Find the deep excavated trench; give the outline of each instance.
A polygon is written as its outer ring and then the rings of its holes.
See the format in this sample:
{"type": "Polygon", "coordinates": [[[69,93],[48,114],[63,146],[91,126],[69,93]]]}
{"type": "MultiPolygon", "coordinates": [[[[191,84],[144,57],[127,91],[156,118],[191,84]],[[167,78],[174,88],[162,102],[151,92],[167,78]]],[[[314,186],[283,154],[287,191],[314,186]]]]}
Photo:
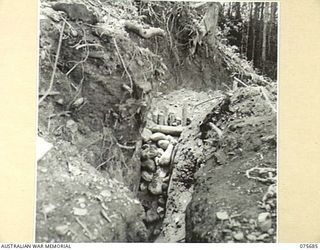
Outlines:
{"type": "Polygon", "coordinates": [[[141,179],[139,187],[138,197],[144,207],[146,215],[145,220],[146,225],[149,232],[149,240],[153,242],[160,233],[162,229],[162,222],[165,216],[167,199],[167,193],[172,171],[172,166],[179,137],[182,131],[189,122],[189,118],[185,117],[185,107],[182,108],[181,114],[174,113],[166,107],[158,107],[158,109],[147,115],[149,116],[147,124],[142,133],[143,141],[141,156],[141,179]]]}
{"type": "MultiPolygon", "coordinates": [[[[147,122],[145,127],[142,132],[142,136],[143,142],[141,156],[141,177],[138,195],[137,195],[145,210],[146,215],[144,221],[149,232],[149,241],[162,241],[161,232],[165,232],[163,225],[164,220],[170,220],[170,218],[165,218],[166,215],[171,217],[173,211],[183,217],[179,221],[178,229],[179,233],[174,233],[171,237],[177,242],[186,236],[181,237],[181,233],[184,234],[185,227],[184,224],[184,216],[187,203],[187,199],[182,207],[176,210],[177,204],[167,203],[168,191],[172,182],[172,174],[177,162],[174,157],[179,149],[179,144],[183,139],[179,137],[183,131],[187,129],[191,130],[190,124],[192,120],[199,121],[210,109],[212,102],[215,98],[221,97],[221,91],[196,92],[192,90],[184,89],[179,89],[166,94],[160,93],[151,101],[151,110],[147,115],[147,122]],[[203,103],[204,99],[209,101],[203,103]],[[170,213],[166,213],[168,208],[170,213]]],[[[192,180],[194,172],[191,172],[188,176],[183,178],[192,180]]],[[[188,168],[195,169],[196,165],[192,162],[188,168]]],[[[187,191],[181,198],[188,194],[187,191]]],[[[194,186],[191,181],[190,187],[194,186]]],[[[181,181],[185,181],[182,177],[181,181]]]]}

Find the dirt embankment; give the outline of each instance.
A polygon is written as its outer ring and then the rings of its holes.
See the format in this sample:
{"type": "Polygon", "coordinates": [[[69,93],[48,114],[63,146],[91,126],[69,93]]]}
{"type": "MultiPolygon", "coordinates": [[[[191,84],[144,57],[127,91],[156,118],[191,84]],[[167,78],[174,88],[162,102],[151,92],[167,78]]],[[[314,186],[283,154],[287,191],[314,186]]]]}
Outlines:
{"type": "MultiPolygon", "coordinates": [[[[201,138],[203,143],[205,160],[195,174],[195,184],[192,199],[186,211],[186,242],[193,242],[276,242],[276,210],[276,175],[277,171],[276,160],[276,114],[259,87],[248,87],[236,91],[226,102],[212,110],[200,126],[201,138]],[[213,124],[218,128],[213,128],[213,124]]],[[[271,98],[275,98],[275,88],[271,98]]]]}
{"type": "MultiPolygon", "coordinates": [[[[36,241],[73,242],[147,241],[146,227],[143,222],[144,210],[135,195],[140,181],[140,152],[141,142],[140,131],[143,126],[152,87],[151,80],[156,84],[156,70],[162,70],[161,58],[132,40],[121,21],[126,20],[139,21],[139,17],[131,1],[116,2],[112,1],[42,1],[40,8],[40,61],[38,134],[55,146],[38,164],[37,207],[36,241]]],[[[136,36],[136,41],[143,42],[136,36]]]]}
{"type": "Polygon", "coordinates": [[[276,85],[266,90],[260,87],[241,88],[227,93],[217,92],[210,96],[198,95],[191,124],[183,132],[180,138],[172,168],[171,182],[169,186],[165,218],[163,224],[163,229],[156,242],[275,242],[276,238],[276,114],[273,106],[276,99],[276,85]]]}

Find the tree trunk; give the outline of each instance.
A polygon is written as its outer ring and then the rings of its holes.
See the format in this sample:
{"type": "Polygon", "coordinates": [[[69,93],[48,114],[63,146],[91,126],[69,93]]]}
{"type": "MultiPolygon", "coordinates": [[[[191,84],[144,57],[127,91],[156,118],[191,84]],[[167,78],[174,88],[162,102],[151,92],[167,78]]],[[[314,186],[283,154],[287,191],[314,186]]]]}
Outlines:
{"type": "Polygon", "coordinates": [[[232,14],[230,13],[232,13],[231,8],[232,10],[232,3],[228,3],[228,14],[227,15],[229,18],[230,19],[232,14]]]}
{"type": "Polygon", "coordinates": [[[267,2],[266,1],[264,9],[263,24],[263,29],[262,46],[262,64],[263,72],[265,71],[266,57],[266,52],[267,34],[267,30],[269,18],[269,3],[267,2]]]}
{"type": "Polygon", "coordinates": [[[253,39],[252,54],[252,58],[253,64],[255,67],[256,63],[255,56],[256,52],[255,54],[256,46],[256,28],[258,20],[259,10],[259,3],[255,2],[254,15],[252,28],[253,32],[253,39]]]}
{"type": "Polygon", "coordinates": [[[199,34],[193,39],[193,47],[190,49],[191,55],[194,55],[198,44],[202,45],[202,40],[206,35],[207,37],[207,41],[211,48],[214,48],[216,41],[216,34],[218,22],[219,12],[221,5],[220,3],[210,3],[206,12],[204,16],[199,24],[198,29],[199,34]]]}
{"type": "Polygon", "coordinates": [[[249,61],[252,58],[250,52],[251,52],[250,47],[251,41],[250,37],[251,38],[250,34],[252,34],[252,17],[253,7],[253,3],[248,3],[248,4],[250,11],[249,19],[248,23],[247,38],[247,57],[249,61]]]}
{"type": "MultiPolygon", "coordinates": [[[[272,49],[274,46],[272,38],[275,35],[277,35],[276,27],[277,23],[276,24],[276,19],[277,3],[271,3],[270,19],[269,32],[269,57],[271,61],[274,61],[274,53],[276,53],[278,52],[274,52],[272,49]]],[[[276,39],[277,41],[277,36],[276,39]]]]}
{"type": "Polygon", "coordinates": [[[235,3],[235,13],[236,11],[235,15],[235,19],[237,19],[237,21],[240,21],[241,17],[240,6],[240,2],[236,2],[238,3],[235,3]]]}
{"type": "Polygon", "coordinates": [[[258,33],[258,38],[256,47],[257,47],[256,55],[257,59],[257,66],[258,68],[262,68],[262,57],[261,59],[262,50],[263,32],[263,21],[264,7],[264,3],[261,3],[259,11],[259,19],[257,20],[258,22],[258,27],[259,27],[257,31],[258,33]]]}

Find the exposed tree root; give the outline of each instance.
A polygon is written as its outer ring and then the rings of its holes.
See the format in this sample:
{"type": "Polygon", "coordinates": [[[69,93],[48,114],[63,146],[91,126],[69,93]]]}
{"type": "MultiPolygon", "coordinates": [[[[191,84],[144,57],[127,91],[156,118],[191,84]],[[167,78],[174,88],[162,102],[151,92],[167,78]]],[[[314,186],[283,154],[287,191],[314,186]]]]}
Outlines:
{"type": "Polygon", "coordinates": [[[133,23],[129,21],[125,21],[124,25],[126,29],[135,33],[141,37],[147,39],[148,39],[155,36],[165,36],[165,31],[159,28],[149,27],[146,28],[141,25],[137,24],[138,23],[133,23]]]}
{"type": "Polygon", "coordinates": [[[53,71],[50,82],[48,90],[45,93],[40,99],[38,104],[39,104],[51,93],[53,85],[55,75],[58,61],[61,47],[63,36],[65,26],[65,22],[63,22],[62,27],[60,33],[59,41],[57,51],[54,65],[53,70],[53,71]]]}

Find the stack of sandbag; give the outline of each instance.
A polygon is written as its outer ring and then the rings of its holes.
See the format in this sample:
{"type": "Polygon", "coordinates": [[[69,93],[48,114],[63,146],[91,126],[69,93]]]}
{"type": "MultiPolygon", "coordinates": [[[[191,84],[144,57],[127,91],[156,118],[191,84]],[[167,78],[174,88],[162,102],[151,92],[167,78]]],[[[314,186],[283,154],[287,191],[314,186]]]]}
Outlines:
{"type": "Polygon", "coordinates": [[[146,211],[146,223],[152,223],[164,217],[166,200],[166,196],[171,172],[170,165],[173,158],[174,150],[178,138],[174,136],[159,132],[152,132],[152,130],[145,128],[142,134],[143,142],[141,156],[141,173],[140,192],[147,192],[151,196],[153,200],[157,200],[151,208],[146,211]]]}

